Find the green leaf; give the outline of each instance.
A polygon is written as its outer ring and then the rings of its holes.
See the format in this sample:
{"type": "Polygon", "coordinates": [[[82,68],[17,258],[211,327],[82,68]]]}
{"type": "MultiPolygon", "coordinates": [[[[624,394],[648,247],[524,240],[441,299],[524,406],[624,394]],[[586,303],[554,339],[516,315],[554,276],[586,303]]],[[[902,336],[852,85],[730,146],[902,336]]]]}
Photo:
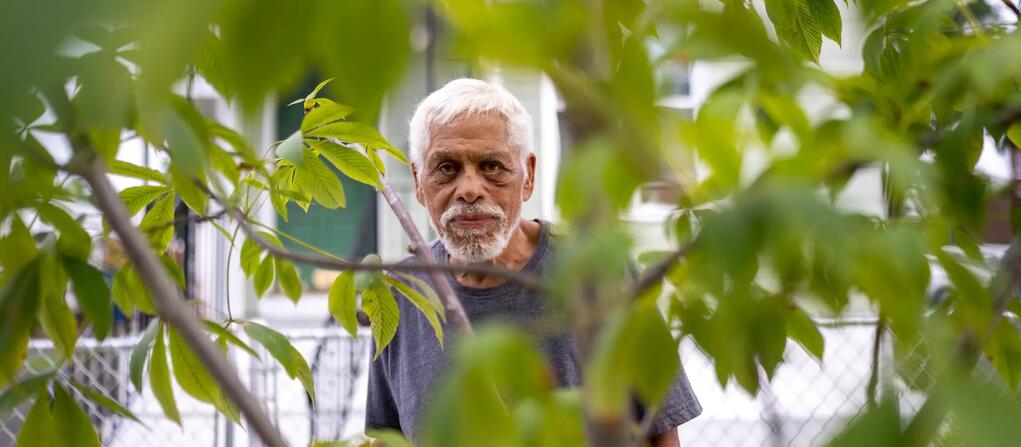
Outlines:
{"type": "Polygon", "coordinates": [[[984,349],[987,357],[991,360],[994,366],[1011,390],[1017,391],[1021,383],[1021,331],[1014,325],[1001,323],[997,325],[992,336],[988,341],[984,349]]]}
{"type": "MultiPolygon", "coordinates": [[[[173,365],[173,374],[181,388],[186,392],[197,399],[204,402],[218,405],[222,399],[218,385],[206,368],[188,344],[173,328],[169,328],[169,344],[170,358],[173,365]]],[[[156,345],[160,344],[159,338],[157,338],[156,345]]],[[[149,370],[152,371],[152,364],[149,370]]]]}
{"type": "Polygon", "coordinates": [[[107,336],[111,328],[114,309],[110,290],[102,274],[99,270],[75,257],[66,256],[62,258],[64,268],[70,277],[78,306],[86,317],[91,322],[94,336],[101,341],[107,336]]]}
{"type": "Polygon", "coordinates": [[[820,28],[813,15],[807,0],[766,0],[765,4],[768,16],[775,27],[778,37],[798,54],[817,63],[822,44],[820,28]]]}
{"type": "Polygon", "coordinates": [[[246,276],[252,276],[258,267],[259,266],[260,256],[262,249],[254,240],[248,238],[244,242],[240,251],[240,264],[243,271],[246,276]]]}
{"type": "Polygon", "coordinates": [[[77,110],[75,126],[80,130],[90,130],[90,136],[96,136],[95,131],[112,136],[107,143],[97,146],[94,138],[91,145],[107,160],[113,159],[119,144],[120,129],[132,125],[132,106],[135,101],[132,75],[126,66],[119,62],[112,51],[87,53],[78,60],[79,66],[77,83],[80,87],[72,102],[76,105],[77,110]]]}
{"type": "Polygon", "coordinates": [[[154,395],[157,399],[166,417],[180,425],[181,421],[173,391],[167,359],[166,346],[164,339],[163,323],[159,321],[154,332],[155,339],[150,360],[149,375],[150,386],[154,395]]]}
{"type": "Polygon", "coordinates": [[[107,50],[114,51],[128,44],[137,38],[134,28],[128,27],[124,27],[111,30],[99,25],[86,25],[77,29],[74,34],[77,37],[101,47],[107,50]]]}
{"type": "Polygon", "coordinates": [[[387,447],[413,447],[412,445],[399,430],[387,429],[389,430],[369,430],[365,435],[380,442],[387,447]]]}
{"type": "Polygon", "coordinates": [[[130,318],[134,312],[134,302],[133,295],[138,290],[131,290],[134,285],[127,276],[127,264],[119,269],[112,280],[111,295],[114,302],[124,315],[130,318]]]}
{"type": "Polygon", "coordinates": [[[376,355],[372,360],[376,360],[395,335],[399,322],[399,312],[397,303],[389,288],[381,286],[377,284],[364,290],[362,294],[362,308],[370,320],[370,327],[376,347],[376,355]]]}
{"type": "Polygon", "coordinates": [[[441,321],[446,322],[445,308],[439,297],[431,286],[424,281],[410,274],[396,271],[389,272],[406,281],[425,294],[434,307],[435,311],[439,314],[441,321]]]}
{"type": "Polygon", "coordinates": [[[140,393],[142,390],[142,379],[145,361],[151,349],[155,335],[156,335],[160,320],[154,319],[143,334],[136,345],[132,350],[129,360],[129,377],[131,382],[140,393]]]}
{"type": "Polygon", "coordinates": [[[332,284],[328,294],[328,306],[331,314],[347,331],[353,337],[357,337],[358,322],[357,321],[357,312],[356,293],[354,285],[354,271],[342,271],[332,284]]]}
{"type": "Polygon", "coordinates": [[[20,403],[34,395],[38,395],[40,391],[44,391],[55,373],[49,372],[40,374],[23,377],[22,379],[9,385],[0,395],[0,418],[6,418],[20,403]]]}
{"type": "Polygon", "coordinates": [[[296,302],[301,298],[302,292],[302,285],[301,280],[293,263],[287,260],[278,258],[274,258],[277,280],[280,287],[291,301],[296,302]]]}
{"type": "Polygon", "coordinates": [[[303,99],[306,101],[310,101],[315,98],[316,98],[319,93],[324,87],[336,78],[331,77],[331,78],[326,79],[317,84],[315,88],[303,99]]]}
{"type": "Polygon", "coordinates": [[[898,447],[906,444],[900,429],[901,422],[896,399],[884,396],[879,405],[866,411],[854,418],[840,434],[826,445],[833,447],[854,447],[866,445],[877,447],[898,447]]]}
{"type": "Polygon", "coordinates": [[[111,292],[114,301],[124,314],[130,316],[136,308],[140,311],[153,315],[156,313],[151,297],[147,289],[143,285],[132,265],[125,264],[114,276],[111,292]]]}
{"type": "Polygon", "coordinates": [[[227,78],[224,65],[226,55],[226,51],[222,42],[211,30],[206,30],[202,40],[202,44],[198,49],[193,61],[194,66],[199,75],[211,85],[222,98],[234,98],[234,91],[230,82],[227,78]]]}
{"type": "Polygon", "coordinates": [[[359,144],[370,149],[384,149],[392,146],[376,129],[362,122],[338,122],[325,125],[309,131],[305,137],[335,138],[343,142],[359,144]]]}
{"type": "Polygon", "coordinates": [[[302,165],[304,162],[303,154],[305,151],[302,134],[300,130],[295,132],[279,144],[275,150],[276,155],[281,159],[289,161],[297,165],[302,165]]]}
{"type": "Polygon", "coordinates": [[[274,209],[282,219],[286,222],[288,221],[287,203],[288,197],[277,189],[273,188],[269,193],[271,203],[274,209]]]}
{"type": "Polygon", "coordinates": [[[50,412],[49,403],[49,399],[47,394],[44,390],[39,392],[36,400],[25,419],[18,434],[16,445],[18,447],[54,446],[58,444],[56,438],[56,428],[50,412]]]}
{"type": "Polygon", "coordinates": [[[38,315],[39,322],[58,350],[63,354],[65,359],[71,359],[74,353],[78,334],[77,322],[65,299],[65,292],[67,281],[67,277],[55,255],[48,255],[41,259],[40,270],[40,296],[41,304],[38,315]]]}
{"type": "Polygon", "coordinates": [[[27,265],[13,275],[13,277],[0,292],[0,385],[14,378],[26,357],[29,340],[36,321],[36,315],[40,299],[40,264],[37,260],[27,265]]]}
{"type": "Polygon", "coordinates": [[[14,216],[11,220],[9,232],[7,236],[0,240],[0,263],[6,272],[15,272],[19,270],[37,257],[38,253],[38,248],[35,240],[20,218],[14,216]]]}
{"type": "Polygon", "coordinates": [[[209,201],[209,197],[195,182],[202,182],[202,177],[195,177],[184,174],[172,165],[170,171],[173,188],[187,206],[200,215],[204,215],[209,201]]]}
{"type": "Polygon", "coordinates": [[[186,175],[196,176],[203,172],[207,162],[206,148],[209,143],[209,133],[206,127],[206,120],[192,102],[181,96],[171,96],[170,107],[158,114],[158,129],[166,139],[166,147],[172,159],[172,166],[186,175]]]}
{"type": "Polygon", "coordinates": [[[74,380],[69,383],[92,402],[108,409],[117,414],[142,424],[135,414],[113,399],[105,395],[100,391],[74,380]]]}
{"type": "Polygon", "coordinates": [[[234,333],[213,321],[207,320],[203,320],[203,325],[206,330],[231,343],[240,348],[256,359],[261,359],[258,353],[242,340],[235,335],[234,333]]]}
{"type": "Polygon", "coordinates": [[[599,390],[593,399],[594,411],[605,416],[619,415],[627,407],[628,391],[633,388],[646,405],[658,405],[664,394],[672,383],[679,364],[676,343],[654,303],[648,303],[613,321],[599,337],[595,356],[588,369],[589,378],[597,383],[595,389],[599,390]]]}
{"type": "Polygon", "coordinates": [[[1014,144],[1015,148],[1021,148],[1021,121],[1016,121],[1007,130],[1006,134],[1010,141],[1014,144]]]}
{"type": "Polygon", "coordinates": [[[37,203],[36,208],[40,217],[54,227],[60,234],[60,243],[65,248],[64,252],[81,259],[88,259],[91,252],[91,238],[81,225],[64,210],[55,206],[45,203],[37,203]]]}
{"type": "Polygon", "coordinates": [[[243,157],[246,161],[253,162],[256,158],[255,151],[248,142],[246,138],[239,133],[213,120],[207,120],[207,122],[211,136],[223,139],[228,144],[233,148],[235,152],[243,157]]]}
{"type": "Polygon", "coordinates": [[[252,0],[241,2],[229,2],[224,4],[223,12],[218,20],[218,30],[224,44],[223,57],[224,66],[243,111],[248,116],[255,116],[259,106],[264,104],[266,94],[286,87],[304,73],[307,58],[305,48],[310,42],[308,35],[312,18],[318,4],[313,2],[287,4],[271,0],[252,0]]]}
{"type": "Polygon", "coordinates": [[[841,45],[842,26],[842,22],[840,14],[834,0],[807,0],[810,11],[813,19],[818,25],[821,30],[822,34],[839,45],[841,45]]]}
{"type": "Polygon", "coordinates": [[[417,308],[421,311],[434,330],[435,335],[442,348],[444,336],[443,329],[438,317],[436,309],[431,301],[416,289],[399,280],[383,274],[382,279],[396,289],[417,308]]]}
{"type": "Polygon", "coordinates": [[[119,195],[126,206],[130,215],[134,216],[136,214],[148,205],[170,191],[169,187],[154,185],[144,185],[142,186],[136,186],[127,188],[121,191],[119,195]]]}
{"type": "Polygon", "coordinates": [[[379,179],[379,172],[368,158],[367,158],[355,149],[343,146],[330,142],[317,142],[312,146],[319,150],[320,154],[344,174],[350,178],[357,181],[377,188],[381,187],[379,179]]]}
{"type": "Polygon", "coordinates": [[[909,46],[908,38],[903,33],[891,32],[884,26],[880,26],[868,35],[863,46],[862,53],[865,71],[876,78],[883,79],[897,75],[902,72],[901,66],[904,58],[903,51],[909,46]]]}
{"type": "Polygon", "coordinates": [[[822,362],[825,346],[823,337],[819,330],[809,316],[800,308],[795,307],[792,311],[792,313],[787,320],[787,332],[791,339],[795,340],[808,352],[822,362]]]}
{"type": "Polygon", "coordinates": [[[275,246],[279,248],[283,248],[282,242],[277,236],[270,232],[266,231],[259,231],[258,233],[262,238],[271,243],[275,246]]]}
{"type": "Polygon", "coordinates": [[[165,252],[173,237],[174,231],[174,226],[170,224],[174,219],[174,215],[175,195],[169,194],[156,202],[154,206],[146,213],[141,222],[139,228],[148,235],[150,243],[158,254],[165,252]]]}
{"type": "Polygon", "coordinates": [[[366,150],[366,154],[369,159],[380,174],[385,175],[386,171],[385,164],[381,157],[379,155],[376,150],[370,149],[366,150]]]}
{"type": "Polygon", "coordinates": [[[315,393],[311,371],[306,361],[298,351],[291,344],[286,336],[264,326],[251,322],[246,322],[244,326],[246,333],[254,340],[262,345],[281,365],[290,378],[297,378],[302,384],[315,406],[315,393]]]}
{"type": "Polygon", "coordinates": [[[162,184],[167,184],[167,178],[159,171],[149,168],[118,160],[109,162],[108,171],[112,174],[144,180],[156,182],[162,184]]]}
{"type": "Polygon", "coordinates": [[[667,325],[653,302],[638,309],[629,324],[628,330],[634,338],[633,344],[629,350],[636,372],[633,385],[644,402],[649,405],[658,405],[673,382],[680,364],[677,344],[674,340],[667,325]]]}
{"type": "Polygon", "coordinates": [[[301,124],[301,131],[304,133],[323,125],[342,120],[349,116],[354,110],[353,108],[339,104],[331,100],[325,99],[319,99],[315,101],[316,107],[306,114],[301,124]]]}
{"type": "Polygon", "coordinates": [[[1015,446],[1021,434],[1021,424],[1016,423],[1021,419],[1021,405],[1015,396],[990,382],[978,380],[973,376],[953,381],[950,386],[949,401],[955,425],[959,426],[961,439],[969,440],[963,444],[987,446],[1015,446]]]}
{"type": "Polygon", "coordinates": [[[808,119],[804,112],[795,99],[788,96],[765,93],[759,94],[759,99],[764,110],[769,116],[773,122],[788,126],[798,137],[806,145],[811,137],[811,127],[808,119]]]}
{"type": "Polygon", "coordinates": [[[297,168],[297,174],[311,193],[312,198],[321,205],[330,209],[343,208],[346,204],[343,186],[337,176],[313,152],[306,152],[304,165],[297,168]]]}
{"type": "Polygon", "coordinates": [[[86,414],[63,387],[58,383],[54,383],[53,387],[54,399],[52,409],[53,428],[58,441],[55,445],[71,445],[83,447],[100,447],[99,438],[86,414]]]}
{"type": "Polygon", "coordinates": [[[273,282],[274,274],[274,264],[272,256],[266,256],[260,264],[253,277],[254,286],[257,295],[261,297],[269,289],[273,282]]]}
{"type": "Polygon", "coordinates": [[[160,258],[161,263],[169,276],[182,289],[186,287],[184,274],[179,264],[168,254],[163,254],[160,258]]]}
{"type": "Polygon", "coordinates": [[[309,25],[312,30],[317,53],[323,62],[326,72],[336,77],[329,88],[338,95],[339,101],[352,106],[358,111],[359,119],[366,122],[375,122],[386,91],[398,83],[411,54],[411,45],[408,36],[411,29],[407,4],[399,0],[378,0],[370,2],[324,2],[317,15],[318,20],[309,25]],[[386,33],[378,32],[385,29],[386,33]]]}

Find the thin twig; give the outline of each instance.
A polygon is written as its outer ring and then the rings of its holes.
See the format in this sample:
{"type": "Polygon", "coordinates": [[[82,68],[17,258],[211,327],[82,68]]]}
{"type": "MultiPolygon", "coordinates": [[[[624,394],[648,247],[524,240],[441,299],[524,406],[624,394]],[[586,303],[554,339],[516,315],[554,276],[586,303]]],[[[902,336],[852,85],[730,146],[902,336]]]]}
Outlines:
{"type": "Polygon", "coordinates": [[[231,262],[232,256],[236,246],[234,242],[236,241],[238,232],[240,231],[240,226],[236,226],[232,235],[231,244],[230,248],[229,248],[226,260],[225,277],[225,299],[228,322],[224,327],[229,327],[230,322],[234,321],[232,310],[230,289],[232,288],[230,282],[231,262]]]}
{"type": "MultiPolygon", "coordinates": [[[[391,208],[411,242],[413,251],[421,263],[425,265],[439,265],[434,258],[430,249],[426,244],[410,216],[406,207],[394,191],[384,175],[378,174],[381,185],[380,191],[391,208]]],[[[439,297],[445,309],[449,321],[460,331],[469,335],[472,331],[472,325],[466,314],[447,277],[440,270],[431,270],[429,274],[439,297]]],[[[521,276],[521,272],[513,272],[515,276],[521,276]]],[[[445,262],[441,265],[451,266],[445,262]]]]}
{"type": "Polygon", "coordinates": [[[959,9],[969,23],[973,31],[976,36],[984,38],[985,34],[984,28],[968,5],[962,0],[958,0],[957,5],[959,9]]]}
{"type": "Polygon", "coordinates": [[[1006,5],[1014,14],[1017,17],[1018,21],[1021,21],[1021,9],[1011,1],[1009,0],[1002,0],[1002,3],[1006,5]]]}
{"type": "Polygon", "coordinates": [[[880,353],[882,345],[882,337],[885,330],[885,318],[881,315],[876,324],[871,355],[871,365],[870,374],[867,386],[866,393],[867,404],[871,408],[875,406],[877,401],[876,396],[877,392],[880,363],[880,353]]]}
{"type": "Polygon", "coordinates": [[[247,216],[239,209],[226,203],[206,187],[202,187],[211,198],[224,206],[228,214],[240,227],[247,237],[274,256],[329,270],[374,271],[427,272],[461,272],[489,274],[499,276],[534,291],[544,291],[545,287],[536,275],[529,274],[488,265],[474,264],[456,265],[436,262],[408,261],[396,263],[364,263],[345,260],[341,258],[323,256],[319,254],[295,252],[278,246],[262,237],[252,224],[247,216]]]}
{"type": "Polygon", "coordinates": [[[170,226],[174,226],[191,222],[196,223],[201,223],[209,221],[213,221],[218,219],[226,214],[226,210],[224,209],[212,214],[206,215],[197,215],[183,216],[172,220],[157,226],[152,227],[152,230],[159,230],[170,226]]]}
{"type": "Polygon", "coordinates": [[[656,285],[663,279],[673,266],[687,255],[694,248],[694,242],[690,242],[680,248],[672,253],[655,265],[646,270],[645,274],[636,282],[631,295],[633,297],[637,297],[656,285]]]}

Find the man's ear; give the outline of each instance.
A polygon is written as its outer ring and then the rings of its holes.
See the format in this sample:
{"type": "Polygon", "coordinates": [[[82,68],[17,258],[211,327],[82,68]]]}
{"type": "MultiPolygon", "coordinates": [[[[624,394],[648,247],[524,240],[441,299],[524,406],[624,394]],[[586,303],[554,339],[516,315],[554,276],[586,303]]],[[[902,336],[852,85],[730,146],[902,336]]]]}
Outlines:
{"type": "Polygon", "coordinates": [[[422,206],[426,206],[424,199],[424,192],[421,187],[418,177],[418,173],[416,164],[412,163],[411,165],[416,199],[422,206]]]}
{"type": "Polygon", "coordinates": [[[522,193],[522,200],[525,201],[529,200],[533,193],[535,184],[536,157],[534,153],[530,153],[525,163],[526,169],[526,177],[522,193]]]}

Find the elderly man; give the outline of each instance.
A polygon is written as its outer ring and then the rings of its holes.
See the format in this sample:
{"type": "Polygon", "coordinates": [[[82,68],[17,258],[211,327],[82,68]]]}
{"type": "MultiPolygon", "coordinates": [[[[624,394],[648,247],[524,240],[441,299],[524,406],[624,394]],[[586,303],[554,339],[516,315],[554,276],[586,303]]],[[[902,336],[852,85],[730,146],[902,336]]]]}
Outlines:
{"type": "MultiPolygon", "coordinates": [[[[453,264],[484,263],[511,270],[542,274],[557,250],[547,222],[522,219],[521,209],[534,190],[536,158],[532,150],[531,118],[517,99],[504,89],[479,80],[461,79],[449,83],[421,101],[410,123],[411,160],[417,200],[426,207],[440,238],[431,247],[436,260],[453,264]]],[[[423,410],[435,381],[448,362],[424,317],[406,299],[400,301],[401,323],[389,347],[371,364],[367,400],[366,429],[393,428],[414,440],[423,422],[423,410]]],[[[549,308],[542,297],[496,276],[476,273],[447,274],[471,322],[493,319],[522,323],[542,315],[549,308]]],[[[679,446],[676,427],[702,412],[684,374],[680,372],[652,428],[654,446],[679,446]]],[[[565,331],[541,344],[560,387],[580,386],[580,367],[574,339],[565,331]]],[[[418,277],[429,282],[427,274],[418,277]]]]}

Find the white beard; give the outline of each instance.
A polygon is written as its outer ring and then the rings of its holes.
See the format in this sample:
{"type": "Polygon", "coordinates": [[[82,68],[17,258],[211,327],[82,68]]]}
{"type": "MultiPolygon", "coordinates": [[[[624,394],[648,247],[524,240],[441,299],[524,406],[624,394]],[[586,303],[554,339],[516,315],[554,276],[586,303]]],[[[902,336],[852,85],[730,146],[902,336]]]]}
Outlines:
{"type": "Polygon", "coordinates": [[[491,260],[502,253],[507,247],[514,232],[518,228],[520,211],[510,218],[497,206],[458,203],[452,206],[444,211],[440,218],[440,225],[437,229],[440,238],[450,255],[465,262],[474,264],[491,260]],[[486,214],[497,218],[497,232],[492,232],[486,229],[473,229],[451,228],[449,223],[462,214],[486,214]]]}

